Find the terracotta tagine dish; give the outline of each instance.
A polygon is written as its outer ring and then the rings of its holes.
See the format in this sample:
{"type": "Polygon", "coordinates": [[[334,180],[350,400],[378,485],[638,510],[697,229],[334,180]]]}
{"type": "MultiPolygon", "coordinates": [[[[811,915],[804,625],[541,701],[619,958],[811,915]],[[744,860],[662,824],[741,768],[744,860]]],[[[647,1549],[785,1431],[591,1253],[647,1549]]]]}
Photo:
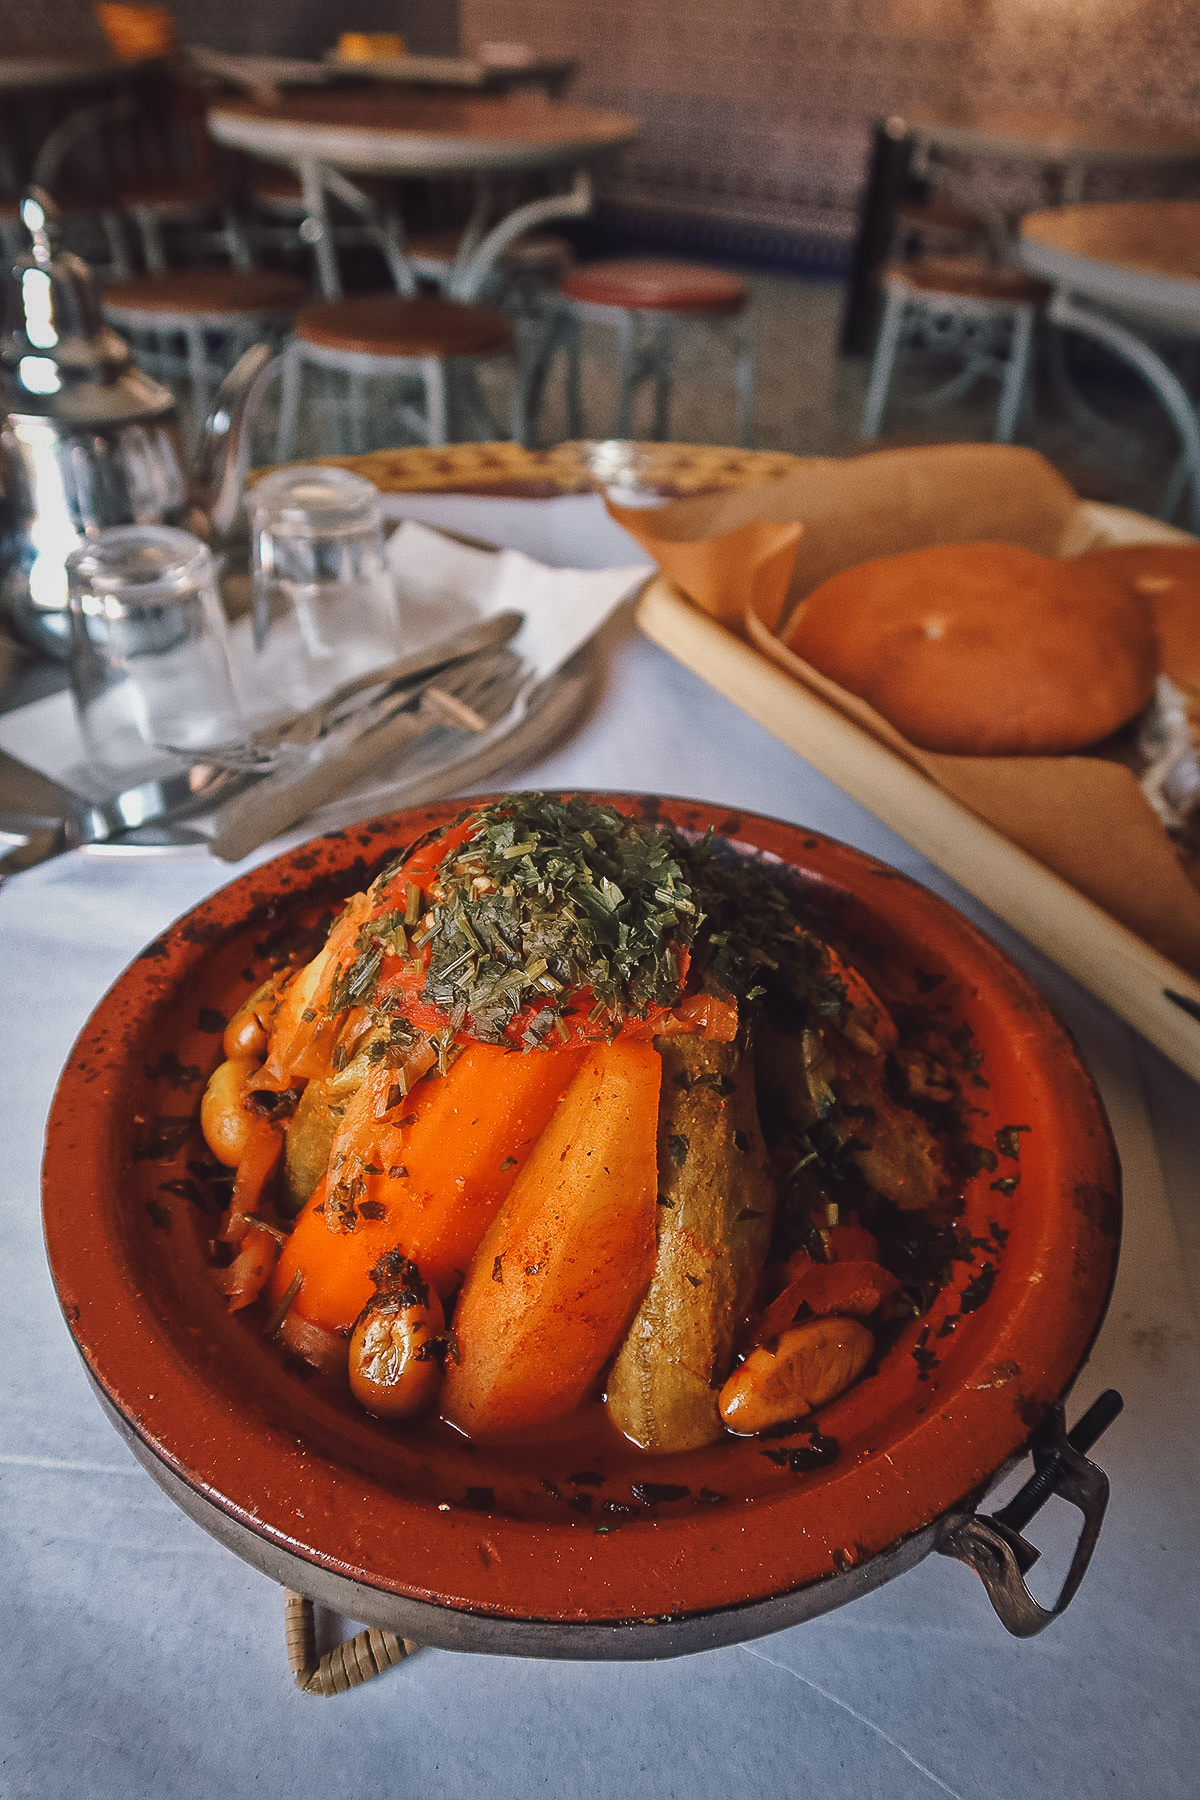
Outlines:
{"type": "MultiPolygon", "coordinates": [[[[1028,1450],[1084,1513],[1084,1547],[1067,1586],[1076,1586],[1103,1512],[1103,1477],[1063,1439],[1061,1408],[1103,1319],[1115,1271],[1120,1225],[1120,1173],[1103,1109],[1073,1042],[1027,978],[979,931],[933,894],[874,859],[800,827],[689,801],[625,795],[586,798],[697,841],[712,833],[723,856],[768,870],[805,924],[882,996],[901,1033],[939,1045],[939,1078],[954,1085],[956,1190],[918,1303],[901,1303],[921,1283],[889,1274],[883,1328],[873,1325],[864,1370],[816,1412],[746,1436],[729,1429],[696,1448],[645,1450],[615,1426],[598,1400],[547,1429],[474,1436],[431,1411],[414,1421],[377,1417],[357,1404],[344,1378],[298,1356],[269,1291],[232,1311],[218,1241],[230,1191],[200,1130],[200,1104],[232,1016],[273,972],[311,959],[348,897],[363,892],[405,847],[455,820],[464,803],[450,800],[338,833],[281,856],[216,893],[148,946],[103,999],[72,1051],[51,1112],[43,1172],[47,1253],[63,1311],[100,1402],[143,1465],[194,1520],[261,1571],[345,1615],[444,1648],[564,1657],[661,1657],[748,1638],[821,1614],[911,1568],[933,1549],[958,1556],[1010,1592],[1010,1630],[1033,1631],[1050,1615],[1020,1599],[1020,1519],[995,1528],[976,1511],[992,1484],[1028,1450]]],[[[822,1219],[801,1258],[822,1258],[822,1219]]],[[[813,1307],[800,1305],[784,1324],[807,1323],[813,1307]]]]}

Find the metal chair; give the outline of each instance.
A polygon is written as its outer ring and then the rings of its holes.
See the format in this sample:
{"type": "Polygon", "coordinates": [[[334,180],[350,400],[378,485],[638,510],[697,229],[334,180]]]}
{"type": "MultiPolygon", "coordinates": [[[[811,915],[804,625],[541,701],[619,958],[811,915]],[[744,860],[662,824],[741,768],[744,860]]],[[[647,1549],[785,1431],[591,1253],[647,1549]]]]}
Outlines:
{"type": "Polygon", "coordinates": [[[910,405],[927,409],[956,400],[984,376],[999,380],[1000,391],[993,436],[996,442],[1012,442],[1027,395],[1035,321],[1048,293],[1044,286],[1015,268],[996,267],[979,258],[930,258],[886,266],[883,276],[885,303],[859,430],[863,438],[878,436],[901,352],[913,345],[959,362],[960,368],[932,391],[908,400],[910,405]]]}
{"type": "Polygon", "coordinates": [[[142,82],[111,99],[76,109],[52,131],[41,146],[33,173],[33,183],[53,195],[61,218],[95,223],[108,254],[107,276],[126,281],[138,265],[152,273],[164,273],[176,258],[168,251],[167,232],[186,233],[188,254],[219,255],[237,268],[251,268],[252,256],[226,174],[206,129],[204,92],[183,80],[160,77],[150,84],[142,82]],[[136,240],[137,255],[130,253],[129,234],[136,240]]]}
{"type": "Polygon", "coordinates": [[[548,221],[580,215],[591,207],[590,181],[581,173],[569,191],[526,202],[489,229],[466,228],[439,294],[420,293],[420,266],[412,256],[398,214],[387,218],[376,215],[370,198],[337,172],[312,164],[301,170],[312,244],[326,297],[299,312],[285,356],[276,452],[281,461],[294,455],[305,369],[342,376],[342,394],[327,397],[336,417],[338,447],[351,451],[366,448],[365,425],[369,409],[368,383],[384,378],[398,388],[390,421],[418,443],[435,446],[458,438],[502,435],[479,379],[480,367],[501,362],[509,374],[509,435],[521,443],[527,440],[530,390],[529,353],[523,326],[506,311],[480,300],[505,254],[548,221]],[[342,297],[336,263],[332,258],[327,191],[351,205],[374,230],[393,278],[394,292],[342,297]]]}
{"type": "Polygon", "coordinates": [[[712,341],[733,327],[733,380],[736,396],[736,443],[747,448],[751,442],[755,375],[753,316],[748,285],[739,275],[707,266],[659,259],[626,258],[585,265],[569,274],[560,287],[570,327],[567,343],[571,430],[578,435],[580,369],[579,322],[589,320],[615,327],[618,343],[619,385],[614,434],[618,438],[632,438],[634,405],[639,389],[650,383],[653,389],[652,439],[668,440],[671,393],[677,335],[683,330],[703,329],[712,341]]]}
{"type": "Polygon", "coordinates": [[[1027,402],[1035,324],[1050,295],[1047,286],[1016,266],[1012,254],[1012,223],[988,195],[976,190],[968,175],[936,163],[922,168],[928,191],[918,202],[902,202],[896,208],[895,239],[900,247],[917,253],[892,257],[879,274],[884,303],[860,425],[863,438],[879,435],[899,357],[913,347],[959,363],[959,369],[931,391],[908,399],[908,404],[925,410],[953,402],[985,377],[999,381],[999,395],[993,433],[996,442],[1011,442],[1027,402]],[[937,255],[937,247],[965,240],[978,244],[974,251],[937,255]]]}
{"type": "MultiPolygon", "coordinates": [[[[449,442],[455,424],[466,414],[479,437],[496,436],[496,429],[471,380],[454,381],[456,374],[467,375],[472,364],[499,359],[512,367],[515,347],[511,323],[500,310],[440,297],[383,293],[363,295],[312,304],[299,310],[285,351],[275,453],[281,462],[295,455],[305,369],[311,368],[344,377],[344,392],[332,402],[337,442],[322,447],[350,452],[366,448],[370,383],[388,379],[397,388],[389,416],[415,442],[432,446],[449,442]]],[[[519,403],[519,385],[515,382],[511,435],[519,441],[524,435],[524,416],[519,403]]]]}
{"type": "Polygon", "coordinates": [[[176,389],[187,387],[194,423],[198,426],[207,416],[213,390],[246,349],[262,341],[282,344],[293,316],[310,292],[304,280],[289,273],[228,268],[189,268],[142,275],[108,286],[100,300],[107,321],[133,340],[140,365],[176,389]]]}

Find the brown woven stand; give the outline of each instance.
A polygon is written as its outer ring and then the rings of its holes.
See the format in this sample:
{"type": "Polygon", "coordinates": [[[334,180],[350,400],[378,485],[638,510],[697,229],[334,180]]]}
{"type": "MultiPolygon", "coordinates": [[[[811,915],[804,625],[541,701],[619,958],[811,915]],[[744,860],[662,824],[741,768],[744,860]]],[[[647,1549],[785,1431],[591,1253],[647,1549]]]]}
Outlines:
{"type": "Polygon", "coordinates": [[[357,1686],[403,1660],[419,1647],[414,1641],[401,1638],[391,1631],[373,1628],[365,1629],[317,1659],[313,1601],[291,1590],[285,1590],[285,1630],[290,1667],[298,1689],[307,1694],[328,1697],[357,1686]]]}

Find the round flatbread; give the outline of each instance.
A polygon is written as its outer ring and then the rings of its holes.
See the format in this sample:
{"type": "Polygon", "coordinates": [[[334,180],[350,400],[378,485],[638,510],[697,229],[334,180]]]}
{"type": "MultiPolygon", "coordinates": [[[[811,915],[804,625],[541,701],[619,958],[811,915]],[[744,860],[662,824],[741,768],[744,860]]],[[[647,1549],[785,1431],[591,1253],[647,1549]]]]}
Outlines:
{"type": "Polygon", "coordinates": [[[1156,642],[1149,612],[1127,578],[1089,558],[1061,560],[1000,543],[939,546],[878,558],[843,571],[815,588],[786,634],[789,647],[832,680],[864,699],[916,746],[949,755],[1061,754],[1093,745],[1130,720],[1150,699],[1157,667],[1156,642]]]}
{"type": "Polygon", "coordinates": [[[1117,546],[1087,552],[1081,560],[1118,573],[1150,609],[1159,645],[1159,667],[1178,684],[1200,692],[1200,544],[1142,545],[1117,546]]]}

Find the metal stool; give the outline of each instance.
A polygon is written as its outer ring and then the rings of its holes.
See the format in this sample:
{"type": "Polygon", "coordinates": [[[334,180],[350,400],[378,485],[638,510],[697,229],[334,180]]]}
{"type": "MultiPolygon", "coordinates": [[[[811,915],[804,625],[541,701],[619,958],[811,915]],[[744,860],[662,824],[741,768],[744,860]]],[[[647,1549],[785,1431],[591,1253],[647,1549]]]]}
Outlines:
{"type": "Polygon", "coordinates": [[[452,401],[458,397],[479,425],[478,437],[496,435],[474,381],[472,364],[504,357],[513,367],[512,435],[520,441],[525,435],[521,384],[516,380],[513,331],[506,315],[497,309],[443,298],[383,293],[317,303],[299,310],[285,355],[278,424],[277,456],[282,462],[294,455],[304,369],[309,366],[345,375],[348,401],[338,411],[357,419],[359,430],[348,433],[347,451],[360,450],[365,442],[361,428],[366,412],[366,383],[381,377],[397,377],[410,392],[398,402],[396,416],[415,441],[432,446],[446,443],[450,438],[452,401]]]}
{"type": "Polygon", "coordinates": [[[196,422],[206,418],[213,389],[243,351],[259,340],[282,336],[294,311],[309,294],[303,279],[282,272],[198,267],[135,277],[110,287],[102,294],[102,308],[111,325],[139,340],[138,352],[141,365],[170,384],[187,383],[196,422]]]}
{"type": "Polygon", "coordinates": [[[1027,389],[1035,319],[1049,292],[1043,284],[1012,267],[997,266],[982,258],[922,258],[910,263],[888,264],[883,273],[885,307],[876,346],[860,427],[862,437],[878,436],[899,355],[909,343],[962,360],[962,368],[949,379],[910,404],[928,409],[958,399],[981,377],[990,376],[1001,382],[993,439],[997,442],[1012,441],[1027,389]]]}
{"type": "MultiPolygon", "coordinates": [[[[654,387],[653,439],[669,438],[669,411],[676,330],[685,325],[718,328],[733,320],[736,330],[734,373],[738,445],[750,446],[754,393],[753,317],[747,283],[735,274],[705,266],[666,260],[615,259],[584,266],[568,275],[559,289],[575,320],[590,319],[614,325],[618,335],[620,381],[615,436],[633,437],[633,404],[638,389],[649,381],[654,387]]],[[[573,416],[579,413],[578,331],[569,347],[573,416]]]]}

